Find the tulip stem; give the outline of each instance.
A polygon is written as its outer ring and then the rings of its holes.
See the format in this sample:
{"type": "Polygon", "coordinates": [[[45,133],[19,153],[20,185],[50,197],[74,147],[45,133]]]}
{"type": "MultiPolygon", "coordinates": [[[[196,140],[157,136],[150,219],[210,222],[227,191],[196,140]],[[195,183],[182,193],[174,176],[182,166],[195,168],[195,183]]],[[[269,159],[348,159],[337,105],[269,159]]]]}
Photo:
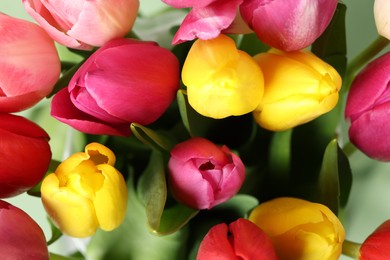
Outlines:
{"type": "Polygon", "coordinates": [[[360,250],[361,244],[359,243],[354,242],[347,240],[346,239],[343,243],[342,250],[342,254],[343,254],[350,257],[355,259],[359,259],[360,254],[360,250]]]}
{"type": "Polygon", "coordinates": [[[343,147],[342,149],[344,153],[347,157],[350,157],[356,150],[357,152],[357,150],[356,146],[351,143],[352,142],[347,142],[343,147]]]}
{"type": "Polygon", "coordinates": [[[353,59],[351,61],[348,65],[346,73],[344,83],[345,87],[345,90],[348,90],[355,76],[360,69],[365,65],[381,51],[390,43],[389,40],[381,36],[379,36],[365,49],[353,59]]]}

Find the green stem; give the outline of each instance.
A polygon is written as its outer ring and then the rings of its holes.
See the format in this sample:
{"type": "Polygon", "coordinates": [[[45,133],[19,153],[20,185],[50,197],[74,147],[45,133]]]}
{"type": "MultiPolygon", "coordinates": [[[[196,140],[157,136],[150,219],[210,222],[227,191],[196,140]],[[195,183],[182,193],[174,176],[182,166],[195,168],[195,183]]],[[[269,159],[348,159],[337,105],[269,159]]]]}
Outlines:
{"type": "Polygon", "coordinates": [[[344,82],[344,88],[347,92],[355,76],[360,69],[365,65],[381,51],[390,43],[389,40],[381,36],[378,36],[370,45],[353,59],[348,65],[344,82]]]}
{"type": "Polygon", "coordinates": [[[359,259],[360,254],[360,250],[361,244],[359,243],[354,242],[347,240],[346,239],[343,243],[342,250],[342,254],[343,254],[350,257],[355,259],[359,259]]]}
{"type": "Polygon", "coordinates": [[[344,153],[347,157],[350,157],[356,150],[357,152],[357,147],[352,144],[351,142],[347,142],[343,147],[342,149],[344,153]]]}

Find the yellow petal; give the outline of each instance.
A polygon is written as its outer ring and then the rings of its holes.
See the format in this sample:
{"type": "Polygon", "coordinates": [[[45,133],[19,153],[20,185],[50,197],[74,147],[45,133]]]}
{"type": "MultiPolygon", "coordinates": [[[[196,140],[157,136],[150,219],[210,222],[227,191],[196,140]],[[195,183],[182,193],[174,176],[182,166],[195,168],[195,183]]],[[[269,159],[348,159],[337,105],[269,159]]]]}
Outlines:
{"type": "Polygon", "coordinates": [[[108,231],[112,230],[117,227],[121,224],[124,218],[126,212],[127,204],[127,189],[126,184],[123,177],[121,173],[114,168],[106,164],[102,164],[97,166],[105,178],[102,188],[96,192],[94,203],[97,217],[101,229],[108,231]]]}

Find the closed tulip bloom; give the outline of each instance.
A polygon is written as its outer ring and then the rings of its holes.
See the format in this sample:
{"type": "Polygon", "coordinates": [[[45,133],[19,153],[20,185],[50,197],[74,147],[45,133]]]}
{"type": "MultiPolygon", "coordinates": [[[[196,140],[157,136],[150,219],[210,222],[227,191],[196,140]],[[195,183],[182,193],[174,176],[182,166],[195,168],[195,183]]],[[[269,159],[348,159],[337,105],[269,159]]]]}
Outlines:
{"type": "Polygon", "coordinates": [[[36,20],[47,32],[54,40],[63,45],[71,48],[88,50],[95,46],[101,46],[113,39],[122,37],[129,33],[138,14],[139,0],[78,0],[70,1],[54,0],[50,1],[44,0],[23,0],[24,6],[28,14],[36,20]]]}
{"type": "Polygon", "coordinates": [[[241,218],[229,224],[229,226],[224,223],[219,224],[211,228],[202,241],[199,248],[196,260],[204,260],[219,259],[234,260],[238,259],[247,260],[264,259],[271,260],[278,259],[274,250],[271,239],[258,227],[250,221],[242,218],[241,218]]]}
{"type": "Polygon", "coordinates": [[[10,114],[0,114],[0,198],[12,197],[22,193],[37,185],[43,178],[49,166],[51,159],[51,150],[48,142],[50,138],[46,132],[39,126],[33,122],[23,117],[10,114]]]}
{"type": "Polygon", "coordinates": [[[111,150],[101,144],[95,143],[90,143],[85,148],[85,152],[81,152],[74,154],[60,164],[54,173],[49,174],[42,182],[41,191],[41,196],[44,207],[50,217],[63,233],[75,237],[87,237],[93,235],[99,227],[106,231],[110,231],[118,227],[122,222],[126,213],[127,201],[127,188],[123,177],[119,171],[114,168],[115,160],[115,156],[111,150]]]}
{"type": "Polygon", "coordinates": [[[126,135],[130,135],[130,123],[138,123],[144,125],[154,122],[165,112],[175,98],[179,85],[179,63],[176,57],[168,50],[163,48],[152,42],[145,42],[129,39],[117,39],[111,41],[92,54],[73,76],[67,88],[63,89],[54,96],[51,105],[51,114],[59,120],[83,132],[91,134],[126,135]]]}
{"type": "Polygon", "coordinates": [[[363,243],[360,248],[360,253],[359,260],[369,260],[373,259],[378,260],[385,260],[389,258],[390,252],[390,220],[388,220],[383,223],[369,236],[366,239],[363,243]]]}
{"type": "Polygon", "coordinates": [[[390,127],[388,123],[388,112],[390,108],[390,90],[389,86],[390,78],[390,53],[387,53],[374,60],[365,67],[356,77],[351,86],[347,99],[345,111],[345,117],[350,121],[349,136],[350,141],[365,154],[372,158],[383,161],[390,161],[390,127]]]}
{"type": "Polygon", "coordinates": [[[242,51],[237,49],[234,41],[226,35],[221,35],[213,40],[197,40],[190,49],[185,61],[182,72],[182,79],[187,88],[188,100],[190,105],[201,115],[218,119],[230,116],[236,116],[245,114],[251,112],[258,106],[263,94],[263,75],[261,70],[252,57],[242,51]]]}
{"type": "Polygon", "coordinates": [[[374,5],[374,17],[377,30],[379,34],[380,35],[388,39],[390,39],[390,14],[389,16],[390,8],[390,2],[386,0],[375,0],[374,5]]]}
{"type": "Polygon", "coordinates": [[[209,209],[221,203],[226,201],[235,195],[241,187],[245,178],[245,168],[240,158],[225,146],[219,147],[205,138],[195,137],[176,145],[171,151],[171,156],[168,164],[169,172],[169,180],[171,189],[176,199],[184,204],[195,209],[209,209]]]}
{"type": "Polygon", "coordinates": [[[18,112],[28,108],[36,104],[51,92],[60,74],[60,60],[55,46],[53,41],[42,28],[35,24],[24,20],[8,16],[4,14],[0,13],[0,32],[1,36],[0,41],[0,54],[1,58],[0,67],[0,113],[5,113],[18,112]]]}
{"type": "Polygon", "coordinates": [[[273,131],[283,131],[308,122],[333,109],[337,104],[339,97],[339,92],[342,83],[341,78],[335,69],[308,51],[290,52],[282,52],[272,48],[269,52],[256,55],[254,58],[260,66],[263,72],[264,78],[264,94],[263,98],[253,114],[258,124],[264,128],[273,131]]]}
{"type": "Polygon", "coordinates": [[[45,236],[39,225],[26,213],[20,209],[4,201],[0,201],[0,257],[4,260],[26,259],[43,260],[49,260],[49,254],[45,236]]]}
{"type": "Polygon", "coordinates": [[[280,259],[303,260],[321,259],[334,260],[339,259],[345,237],[345,232],[343,227],[338,218],[334,215],[332,211],[324,205],[296,198],[285,197],[281,197],[263,203],[256,207],[250,214],[249,219],[259,227],[272,239],[275,250],[280,259]]]}
{"type": "Polygon", "coordinates": [[[338,0],[278,0],[274,1],[258,0],[245,0],[240,7],[240,11],[243,18],[254,31],[259,38],[266,44],[275,48],[287,51],[294,51],[303,49],[309,46],[323,33],[330,22],[336,9],[338,0]]]}

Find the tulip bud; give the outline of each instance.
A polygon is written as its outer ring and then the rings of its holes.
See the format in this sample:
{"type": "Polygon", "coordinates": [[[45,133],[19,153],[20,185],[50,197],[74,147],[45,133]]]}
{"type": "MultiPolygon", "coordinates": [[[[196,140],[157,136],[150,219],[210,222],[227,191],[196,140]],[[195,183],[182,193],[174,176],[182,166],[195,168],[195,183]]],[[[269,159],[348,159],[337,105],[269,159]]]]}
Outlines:
{"type": "Polygon", "coordinates": [[[390,15],[389,17],[390,9],[390,2],[387,0],[375,0],[374,5],[374,17],[377,30],[379,34],[380,35],[388,39],[390,39],[390,15]]]}
{"type": "Polygon", "coordinates": [[[1,58],[0,69],[0,113],[5,113],[18,112],[28,108],[36,104],[51,92],[60,74],[60,61],[53,40],[47,35],[45,31],[36,24],[0,13],[0,47],[0,54],[1,58]]]}
{"type": "Polygon", "coordinates": [[[269,52],[256,55],[254,58],[260,66],[263,72],[264,78],[264,93],[263,98],[253,114],[258,124],[264,128],[273,131],[282,131],[310,121],[331,110],[336,106],[339,97],[338,93],[341,87],[341,78],[335,69],[308,51],[290,52],[282,52],[272,48],[269,52]]]}
{"type": "Polygon", "coordinates": [[[231,223],[228,226],[224,223],[219,224],[211,228],[202,241],[199,248],[196,260],[227,259],[240,259],[244,260],[261,259],[265,259],[269,260],[278,259],[274,250],[271,239],[259,228],[255,224],[245,219],[241,218],[231,223]]]}
{"type": "Polygon", "coordinates": [[[33,122],[20,116],[9,114],[0,114],[0,177],[0,197],[3,198],[15,196],[24,192],[38,184],[44,176],[49,166],[51,158],[51,150],[48,142],[50,138],[44,130],[33,122]]]}
{"type": "Polygon", "coordinates": [[[338,0],[278,0],[274,1],[254,0],[244,1],[240,8],[242,17],[255,32],[259,39],[269,46],[286,51],[294,51],[306,48],[312,44],[325,30],[329,24],[337,7],[338,0]]]}
{"type": "Polygon", "coordinates": [[[1,259],[6,260],[24,259],[45,260],[49,260],[49,254],[44,233],[40,227],[30,216],[20,209],[4,201],[0,201],[0,255],[1,259]]]}
{"type": "Polygon", "coordinates": [[[239,190],[245,178],[245,168],[240,158],[229,150],[226,146],[219,147],[205,138],[195,137],[176,145],[171,151],[171,157],[168,164],[171,190],[177,200],[195,209],[210,209],[216,205],[226,201],[235,195],[239,190]]]}
{"type": "Polygon", "coordinates": [[[388,124],[388,112],[390,108],[390,89],[389,85],[390,79],[390,53],[387,53],[374,60],[365,67],[356,77],[351,86],[347,99],[345,113],[345,117],[350,120],[349,137],[351,142],[364,153],[368,156],[375,159],[383,161],[390,161],[390,127],[388,124]]]}
{"type": "Polygon", "coordinates": [[[127,204],[127,188],[123,177],[120,172],[114,168],[115,160],[115,156],[111,150],[101,144],[95,143],[90,143],[85,148],[85,152],[81,152],[74,154],[60,164],[54,173],[49,174],[43,181],[41,187],[41,196],[44,207],[48,214],[63,233],[75,237],[85,237],[93,235],[99,227],[103,230],[110,231],[118,227],[122,222],[125,215],[127,204]]]}
{"type": "Polygon", "coordinates": [[[369,260],[373,259],[378,260],[385,260],[389,258],[390,252],[390,220],[387,220],[378,227],[363,243],[360,248],[360,253],[359,260],[369,260]]]}
{"type": "Polygon", "coordinates": [[[256,207],[250,214],[249,219],[259,227],[272,239],[274,247],[278,256],[282,259],[289,259],[293,260],[306,259],[318,259],[337,260],[341,254],[342,246],[345,236],[344,228],[338,219],[329,208],[321,204],[309,202],[301,199],[285,197],[281,197],[263,203],[256,207]]]}
{"type": "Polygon", "coordinates": [[[51,106],[51,114],[59,120],[83,132],[91,134],[126,135],[130,135],[130,123],[136,123],[143,125],[150,124],[159,118],[166,110],[175,98],[179,85],[179,63],[176,57],[168,50],[163,48],[152,42],[145,42],[128,39],[117,39],[111,41],[92,54],[73,76],[67,89],[63,89],[54,96],[51,106]]]}
{"type": "Polygon", "coordinates": [[[113,39],[125,36],[131,29],[138,13],[139,4],[139,0],[109,0],[99,1],[95,0],[63,1],[23,0],[24,7],[29,15],[37,21],[47,32],[54,40],[63,45],[71,48],[88,50],[95,46],[101,46],[113,39]]]}
{"type": "Polygon", "coordinates": [[[234,115],[234,116],[241,115],[251,112],[257,107],[263,94],[263,76],[261,70],[251,56],[244,52],[236,48],[235,43],[232,39],[224,35],[220,35],[219,37],[211,40],[197,40],[191,48],[185,61],[182,72],[182,78],[183,82],[187,87],[187,92],[189,104],[199,113],[205,116],[219,119],[234,115]]]}

